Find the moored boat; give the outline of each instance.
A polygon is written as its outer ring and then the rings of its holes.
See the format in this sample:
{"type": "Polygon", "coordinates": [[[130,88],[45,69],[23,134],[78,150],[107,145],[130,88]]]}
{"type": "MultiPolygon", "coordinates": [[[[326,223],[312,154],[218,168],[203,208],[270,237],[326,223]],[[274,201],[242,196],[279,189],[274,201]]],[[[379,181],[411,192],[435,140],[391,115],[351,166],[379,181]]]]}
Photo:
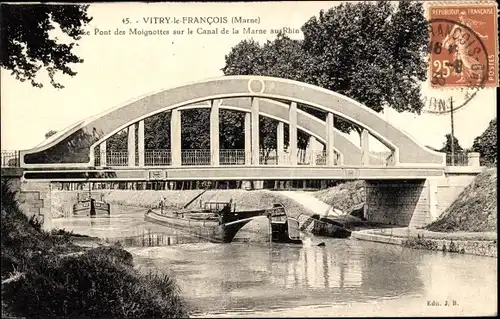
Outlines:
{"type": "Polygon", "coordinates": [[[285,208],[280,204],[274,204],[273,211],[271,214],[272,241],[275,242],[285,243],[302,244],[300,237],[299,223],[297,219],[287,216],[285,208]]]}
{"type": "Polygon", "coordinates": [[[77,193],[77,202],[73,206],[73,215],[84,216],[109,216],[110,214],[111,205],[104,200],[104,195],[101,193],[83,193],[77,193]]]}
{"type": "Polygon", "coordinates": [[[180,209],[176,210],[170,209],[150,209],[145,215],[145,220],[150,222],[169,227],[182,230],[213,242],[226,243],[230,243],[234,238],[240,229],[252,220],[259,217],[266,216],[271,219],[271,237],[273,242],[298,243],[302,243],[298,230],[298,221],[287,217],[283,207],[282,213],[275,213],[281,209],[265,209],[236,211],[231,203],[232,202],[222,203],[206,202],[204,209],[192,210],[180,209]]]}
{"type": "Polygon", "coordinates": [[[351,236],[351,231],[345,228],[345,225],[339,222],[329,218],[325,217],[319,217],[317,214],[312,217],[314,220],[314,225],[311,231],[312,234],[319,236],[323,236],[337,238],[347,238],[351,236]]]}

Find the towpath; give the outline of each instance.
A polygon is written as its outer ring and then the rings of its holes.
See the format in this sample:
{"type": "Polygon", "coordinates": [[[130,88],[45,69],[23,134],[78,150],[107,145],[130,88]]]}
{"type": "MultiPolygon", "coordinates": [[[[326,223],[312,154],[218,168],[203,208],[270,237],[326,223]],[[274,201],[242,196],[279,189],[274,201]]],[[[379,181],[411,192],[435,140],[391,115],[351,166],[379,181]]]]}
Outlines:
{"type": "Polygon", "coordinates": [[[281,194],[290,198],[294,200],[305,207],[318,214],[323,215],[328,212],[328,216],[342,216],[342,212],[337,210],[333,210],[331,206],[314,197],[313,193],[302,191],[277,191],[281,194]]]}

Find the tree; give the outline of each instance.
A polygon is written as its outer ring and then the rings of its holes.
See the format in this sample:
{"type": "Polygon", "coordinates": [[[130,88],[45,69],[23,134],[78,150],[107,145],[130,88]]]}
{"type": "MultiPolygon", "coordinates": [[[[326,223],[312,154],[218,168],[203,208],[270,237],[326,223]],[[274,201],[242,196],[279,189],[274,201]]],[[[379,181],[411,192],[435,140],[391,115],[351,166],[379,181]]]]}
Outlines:
{"type": "Polygon", "coordinates": [[[80,63],[84,61],[73,53],[73,49],[84,33],[84,28],[92,19],[87,14],[88,5],[16,4],[1,4],[0,27],[1,31],[0,40],[0,66],[11,71],[16,79],[23,82],[29,80],[33,86],[40,88],[44,85],[34,80],[42,67],[47,71],[52,85],[57,88],[63,88],[63,86],[55,80],[55,74],[60,73],[72,76],[78,74],[70,68],[72,63],[80,63]],[[61,31],[71,39],[71,43],[64,43],[57,38],[53,39],[49,37],[49,32],[56,29],[55,25],[59,27],[61,31]]]}
{"type": "MultiPolygon", "coordinates": [[[[443,146],[438,152],[451,153],[451,144],[452,138],[451,134],[446,134],[445,138],[446,138],[445,142],[443,146]]],[[[453,137],[454,145],[454,152],[456,153],[460,153],[464,151],[462,147],[459,144],[459,142],[457,138],[455,137],[453,137]]]]}
{"type": "Polygon", "coordinates": [[[473,143],[472,150],[480,153],[480,164],[488,166],[492,165],[496,165],[497,151],[497,127],[496,118],[491,120],[487,129],[479,136],[475,138],[473,143]]]}
{"type": "Polygon", "coordinates": [[[48,131],[45,135],[45,139],[47,139],[57,133],[57,131],[52,130],[48,131]]]}
{"type": "Polygon", "coordinates": [[[128,130],[124,129],[110,137],[107,141],[107,146],[106,144],[107,151],[118,152],[126,152],[128,149],[128,130]]]}
{"type": "MultiPolygon", "coordinates": [[[[292,40],[280,34],[274,41],[269,41],[262,46],[252,40],[245,40],[234,46],[226,57],[226,64],[222,70],[225,75],[249,74],[273,76],[302,81],[341,93],[362,103],[379,113],[386,105],[400,112],[405,111],[420,113],[423,106],[420,94],[420,82],[426,79],[426,51],[428,39],[427,22],[424,16],[422,3],[417,2],[403,1],[396,7],[389,2],[384,1],[375,3],[342,4],[325,12],[321,11],[318,17],[313,17],[303,25],[304,41],[292,40]]],[[[334,126],[347,132],[356,127],[343,121],[336,121],[334,126]]],[[[305,107],[310,114],[324,119],[324,115],[305,107]]]]}

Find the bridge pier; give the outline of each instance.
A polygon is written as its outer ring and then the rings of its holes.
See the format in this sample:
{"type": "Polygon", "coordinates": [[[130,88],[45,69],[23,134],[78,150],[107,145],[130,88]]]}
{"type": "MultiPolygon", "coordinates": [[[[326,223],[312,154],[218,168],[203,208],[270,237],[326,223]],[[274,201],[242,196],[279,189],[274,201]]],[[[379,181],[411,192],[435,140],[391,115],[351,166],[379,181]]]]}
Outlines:
{"type": "Polygon", "coordinates": [[[453,203],[463,190],[471,184],[482,169],[478,163],[471,163],[477,166],[450,167],[446,167],[445,176],[431,177],[425,179],[415,180],[366,180],[366,186],[365,217],[370,221],[383,223],[412,228],[423,227],[438,219],[441,214],[453,203]]]}
{"type": "Polygon", "coordinates": [[[22,177],[23,171],[20,170],[14,174],[10,174],[7,176],[2,175],[2,183],[7,183],[8,188],[12,191],[17,193],[16,199],[18,200],[20,210],[29,218],[33,216],[42,223],[43,229],[50,230],[52,226],[51,186],[51,183],[47,181],[34,181],[26,180],[22,177]]]}
{"type": "Polygon", "coordinates": [[[430,223],[430,218],[429,183],[425,180],[366,180],[366,189],[365,216],[369,221],[398,226],[403,227],[419,227],[430,223]]]}

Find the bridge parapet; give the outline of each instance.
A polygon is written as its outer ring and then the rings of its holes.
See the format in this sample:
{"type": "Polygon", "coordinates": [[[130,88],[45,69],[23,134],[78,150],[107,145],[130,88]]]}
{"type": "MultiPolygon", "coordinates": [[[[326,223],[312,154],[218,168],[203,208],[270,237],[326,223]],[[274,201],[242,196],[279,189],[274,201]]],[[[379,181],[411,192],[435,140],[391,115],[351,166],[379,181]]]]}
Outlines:
{"type": "MultiPolygon", "coordinates": [[[[167,149],[159,149],[157,150],[147,150],[143,152],[135,152],[135,160],[130,164],[130,159],[129,152],[125,151],[117,152],[97,152],[94,157],[94,165],[97,167],[129,167],[174,166],[172,160],[172,152],[167,149]]],[[[221,149],[217,157],[210,149],[181,150],[181,166],[213,165],[218,166],[247,165],[252,165],[250,160],[252,153],[241,149],[221,149]]],[[[325,150],[310,150],[300,149],[296,151],[296,161],[293,161],[291,152],[287,151],[281,152],[275,149],[262,150],[262,148],[259,153],[259,165],[278,165],[293,166],[297,165],[316,166],[328,166],[327,159],[327,154],[325,150]]],[[[370,153],[368,166],[391,166],[395,165],[393,153],[389,152],[384,152],[380,153],[370,153]]],[[[340,166],[344,164],[341,153],[335,152],[334,160],[331,166],[340,166]]]]}
{"type": "Polygon", "coordinates": [[[1,153],[1,167],[20,167],[20,151],[14,150],[2,150],[1,153]]]}

